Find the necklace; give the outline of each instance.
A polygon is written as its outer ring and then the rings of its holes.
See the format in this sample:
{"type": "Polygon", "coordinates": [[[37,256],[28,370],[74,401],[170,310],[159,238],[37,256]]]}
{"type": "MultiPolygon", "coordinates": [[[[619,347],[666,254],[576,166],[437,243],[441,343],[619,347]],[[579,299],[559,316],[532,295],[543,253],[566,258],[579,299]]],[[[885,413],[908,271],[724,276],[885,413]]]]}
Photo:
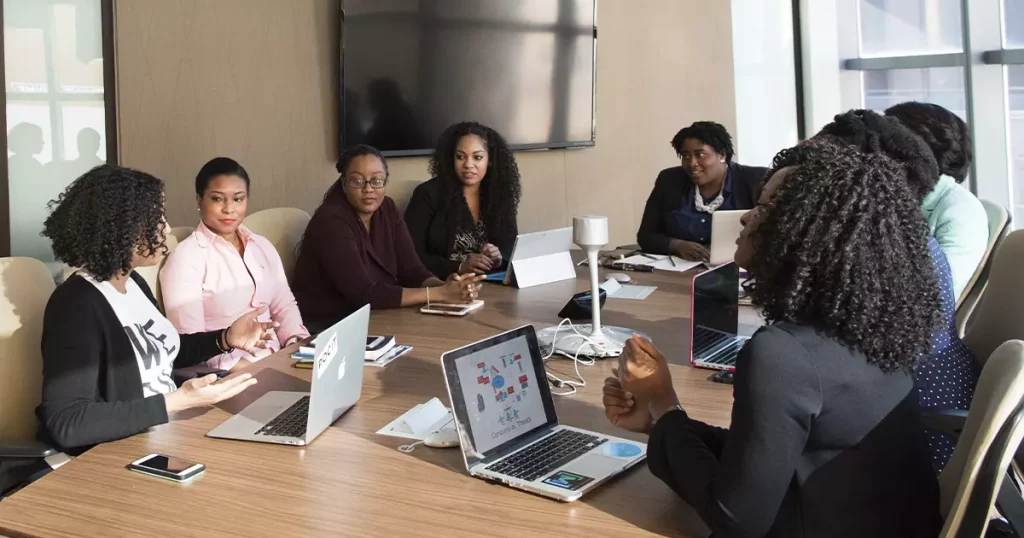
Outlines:
{"type": "Polygon", "coordinates": [[[699,189],[695,187],[694,203],[696,211],[711,214],[721,206],[724,202],[723,194],[721,190],[716,197],[712,201],[705,203],[699,189]]]}

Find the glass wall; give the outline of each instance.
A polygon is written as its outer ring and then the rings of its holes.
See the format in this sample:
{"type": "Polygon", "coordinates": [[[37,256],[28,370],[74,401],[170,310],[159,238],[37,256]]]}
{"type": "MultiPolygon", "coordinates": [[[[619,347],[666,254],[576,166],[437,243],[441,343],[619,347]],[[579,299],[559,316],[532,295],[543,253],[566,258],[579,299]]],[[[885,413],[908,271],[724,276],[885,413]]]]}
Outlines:
{"type": "Polygon", "coordinates": [[[52,262],[53,256],[47,241],[39,235],[47,213],[47,203],[58,196],[75,177],[106,160],[106,145],[101,10],[101,0],[3,0],[8,173],[12,255],[33,257],[52,262]]]}

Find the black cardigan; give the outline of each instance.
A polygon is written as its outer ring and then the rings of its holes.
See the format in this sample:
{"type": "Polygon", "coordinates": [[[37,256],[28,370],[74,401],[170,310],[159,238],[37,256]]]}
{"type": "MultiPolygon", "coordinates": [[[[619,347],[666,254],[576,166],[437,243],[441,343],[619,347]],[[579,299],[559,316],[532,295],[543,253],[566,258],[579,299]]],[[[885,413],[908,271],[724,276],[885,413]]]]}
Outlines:
{"type": "Polygon", "coordinates": [[[716,428],[690,418],[684,411],[671,411],[658,420],[648,441],[648,468],[695,509],[716,536],[925,538],[936,536],[941,528],[938,484],[931,463],[911,375],[905,372],[884,373],[862,355],[806,326],[782,323],[760,329],[742,350],[737,360],[730,430],[716,428]]]}
{"type": "MultiPolygon", "coordinates": [[[[41,427],[40,435],[45,441],[73,454],[81,453],[93,445],[127,437],[168,421],[164,395],[144,397],[139,367],[132,345],[116,314],[102,293],[91,283],[79,275],[72,275],[52,293],[45,309],[42,334],[43,376],[42,401],[36,411],[41,427]]],[[[217,341],[221,331],[180,336],[180,349],[174,363],[177,367],[194,365],[220,354],[217,341]]],[[[134,271],[131,276],[152,303],[156,304],[148,284],[134,271]]]]}
{"type": "MultiPolygon", "coordinates": [[[[660,254],[668,254],[669,244],[672,238],[666,235],[663,224],[664,214],[681,209],[685,188],[693,182],[681,166],[676,166],[662,171],[657,178],[653,189],[647,201],[637,236],[637,242],[643,251],[660,254]]],[[[757,204],[767,168],[747,166],[732,162],[730,166],[733,175],[732,194],[736,210],[753,209],[757,204]]]]}
{"type": "MultiPolygon", "coordinates": [[[[461,193],[450,195],[445,193],[443,179],[434,178],[417,186],[405,211],[405,220],[417,252],[426,267],[439,278],[444,279],[451,274],[458,271],[460,262],[448,260],[454,246],[458,223],[458,211],[455,205],[461,193]]],[[[487,229],[488,241],[496,246],[501,251],[504,265],[509,261],[518,232],[517,226],[514,221],[508,229],[487,229]]]]}

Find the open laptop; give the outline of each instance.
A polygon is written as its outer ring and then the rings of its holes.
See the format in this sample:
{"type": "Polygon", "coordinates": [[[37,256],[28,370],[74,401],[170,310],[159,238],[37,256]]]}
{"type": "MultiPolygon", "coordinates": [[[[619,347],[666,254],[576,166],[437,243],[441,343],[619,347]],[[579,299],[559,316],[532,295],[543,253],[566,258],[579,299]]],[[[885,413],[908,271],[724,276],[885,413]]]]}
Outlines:
{"type": "Polygon", "coordinates": [[[693,277],[691,323],[691,364],[697,367],[721,370],[733,370],[740,350],[750,337],[738,336],[739,294],[739,269],[735,262],[730,262],[693,277]]]}
{"type": "Polygon", "coordinates": [[[356,403],[360,396],[370,307],[367,305],[316,336],[310,392],[270,391],[229,419],[206,434],[210,437],[303,446],[308,444],[356,403]]]}
{"type": "Polygon", "coordinates": [[[570,251],[573,241],[573,227],[563,228],[523,234],[517,236],[509,262],[505,271],[494,272],[485,276],[485,280],[494,282],[499,281],[506,285],[515,285],[521,288],[576,277],[575,268],[571,258],[570,251]]]}
{"type": "Polygon", "coordinates": [[[558,422],[534,328],[528,325],[443,354],[442,363],[465,463],[471,475],[562,501],[573,501],[612,477],[644,460],[647,449],[646,444],[562,425],[558,422]]]}
{"type": "Polygon", "coordinates": [[[713,267],[728,263],[733,261],[737,247],[736,242],[743,229],[741,218],[748,210],[728,210],[724,211],[715,211],[712,215],[711,245],[709,253],[709,266],[713,267]]]}

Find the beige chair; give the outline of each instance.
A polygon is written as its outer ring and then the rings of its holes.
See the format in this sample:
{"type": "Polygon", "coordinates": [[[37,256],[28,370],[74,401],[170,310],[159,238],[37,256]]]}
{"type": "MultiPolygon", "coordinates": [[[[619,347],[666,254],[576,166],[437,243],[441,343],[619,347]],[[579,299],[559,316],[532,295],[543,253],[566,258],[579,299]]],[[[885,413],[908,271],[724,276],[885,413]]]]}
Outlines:
{"type": "MultiPolygon", "coordinates": [[[[161,312],[164,312],[161,290],[159,279],[159,272],[166,261],[166,256],[157,265],[135,269],[136,271],[146,282],[157,301],[158,307],[161,312]]],[[[166,245],[168,249],[168,257],[177,248],[178,241],[173,234],[167,236],[166,241],[166,245]]],[[[64,268],[62,281],[66,279],[79,269],[69,266],[65,264],[64,268]]]]}
{"type": "Polygon", "coordinates": [[[273,244],[281,259],[286,275],[290,283],[297,256],[297,247],[311,218],[309,214],[298,208],[274,208],[257,212],[246,217],[244,224],[253,232],[266,238],[273,244]]]}
{"type": "Polygon", "coordinates": [[[957,329],[961,337],[965,334],[972,314],[975,309],[987,286],[993,254],[1009,231],[1011,219],[1010,214],[1004,207],[986,200],[981,200],[988,218],[989,238],[984,256],[964,291],[957,300],[956,311],[957,329]]]}
{"type": "Polygon", "coordinates": [[[194,232],[196,228],[187,226],[180,227],[176,227],[171,229],[170,233],[176,240],[179,243],[183,241],[194,232]]]}
{"type": "Polygon", "coordinates": [[[1024,341],[1013,340],[1004,343],[996,349],[985,363],[970,410],[953,454],[940,476],[940,511],[945,520],[940,536],[944,538],[984,536],[990,514],[1012,458],[1024,435],[1024,341]]]}
{"type": "Polygon", "coordinates": [[[42,357],[40,348],[44,309],[55,286],[50,272],[42,262],[29,258],[0,258],[0,372],[0,445],[21,444],[34,441],[37,430],[37,423],[34,411],[40,401],[42,388],[42,357]]]}
{"type": "Polygon", "coordinates": [[[1006,340],[1024,340],[1024,284],[1021,280],[1021,269],[1024,265],[1024,230],[1017,230],[1005,236],[992,256],[987,277],[987,290],[981,298],[970,318],[970,324],[963,339],[979,361],[988,356],[1006,340]]]}

